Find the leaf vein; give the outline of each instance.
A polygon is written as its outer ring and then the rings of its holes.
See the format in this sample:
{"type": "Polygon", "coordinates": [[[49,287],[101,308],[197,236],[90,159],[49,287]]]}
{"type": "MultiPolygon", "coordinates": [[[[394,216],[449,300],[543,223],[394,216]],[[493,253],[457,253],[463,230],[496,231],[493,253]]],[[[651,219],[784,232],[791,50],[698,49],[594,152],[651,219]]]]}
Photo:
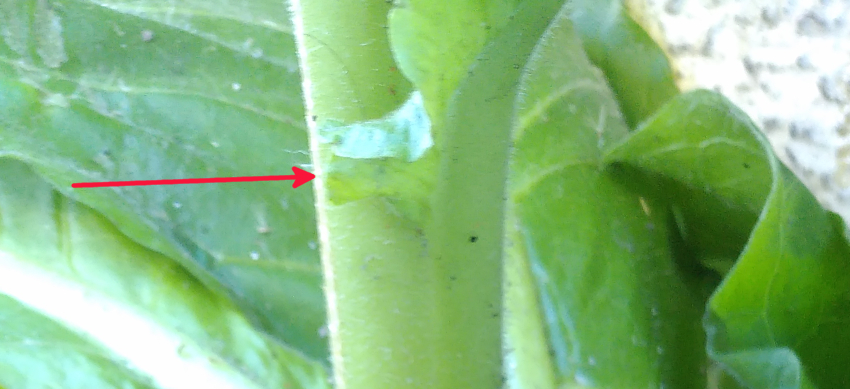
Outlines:
{"type": "MultiPolygon", "coordinates": [[[[75,0],[81,3],[87,3],[125,15],[148,21],[181,31],[196,37],[216,44],[222,47],[235,52],[247,55],[252,53],[242,50],[237,46],[216,38],[215,36],[192,30],[180,25],[151,17],[146,15],[145,11],[156,11],[156,8],[132,7],[124,7],[113,5],[108,3],[85,0],[75,0]]],[[[265,27],[271,30],[283,32],[292,35],[292,31],[282,30],[284,29],[269,28],[273,26],[271,25],[251,23],[244,20],[228,16],[210,14],[223,19],[238,22],[247,25],[253,25],[259,27],[265,27]]],[[[273,60],[270,56],[263,55],[258,57],[251,57],[279,67],[287,66],[282,62],[273,60]]],[[[177,14],[192,15],[192,12],[168,12],[172,14],[177,14]]],[[[198,13],[193,14],[200,16],[205,16],[204,14],[198,13]]],[[[152,14],[157,12],[149,12],[152,14]]]]}
{"type": "Polygon", "coordinates": [[[599,161],[591,160],[576,160],[574,161],[565,161],[548,167],[531,176],[531,178],[523,182],[522,186],[513,191],[513,195],[514,201],[517,202],[523,197],[527,196],[532,189],[546,179],[556,174],[565,170],[570,167],[586,165],[589,166],[597,166],[599,161]]]}
{"type": "Polygon", "coordinates": [[[589,79],[582,79],[575,82],[564,85],[553,91],[543,98],[537,99],[537,102],[524,114],[518,118],[514,135],[514,141],[521,139],[528,127],[541,118],[546,110],[547,110],[558,100],[569,95],[575,91],[583,89],[594,90],[603,93],[607,90],[595,80],[589,79]]]}

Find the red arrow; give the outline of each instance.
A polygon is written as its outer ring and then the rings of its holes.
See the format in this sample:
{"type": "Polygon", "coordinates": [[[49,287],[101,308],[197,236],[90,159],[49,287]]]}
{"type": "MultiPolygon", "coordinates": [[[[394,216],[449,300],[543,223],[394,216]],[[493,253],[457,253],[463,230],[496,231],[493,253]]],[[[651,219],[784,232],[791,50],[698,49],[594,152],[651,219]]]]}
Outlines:
{"type": "Polygon", "coordinates": [[[134,181],[84,182],[86,183],[73,183],[72,188],[116,187],[119,186],[139,186],[162,185],[187,184],[217,183],[240,182],[272,181],[287,180],[294,180],[293,185],[294,189],[314,179],[316,175],[296,167],[292,167],[293,175],[246,176],[242,177],[191,178],[187,179],[138,180],[134,181]]]}

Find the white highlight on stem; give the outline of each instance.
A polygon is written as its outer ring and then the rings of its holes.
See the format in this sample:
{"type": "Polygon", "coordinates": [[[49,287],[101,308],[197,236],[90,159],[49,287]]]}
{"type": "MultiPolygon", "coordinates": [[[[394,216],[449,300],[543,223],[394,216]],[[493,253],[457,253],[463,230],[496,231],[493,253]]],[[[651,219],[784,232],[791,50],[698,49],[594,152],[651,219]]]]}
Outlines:
{"type": "Polygon", "coordinates": [[[314,110],[310,70],[307,58],[309,53],[306,43],[302,8],[300,0],[291,0],[290,5],[290,10],[301,72],[302,88],[306,113],[306,121],[308,126],[312,164],[316,178],[313,182],[314,189],[320,254],[323,269],[324,289],[327,306],[328,329],[330,334],[330,352],[333,366],[335,389],[346,389],[345,370],[342,349],[342,345],[338,338],[340,323],[338,308],[336,303],[337,299],[334,268],[331,260],[332,255],[327,211],[324,206],[328,201],[327,193],[324,184],[323,166],[319,160],[320,142],[316,120],[313,120],[314,110]]]}
{"type": "Polygon", "coordinates": [[[6,295],[103,347],[124,360],[129,368],[149,377],[158,388],[169,389],[202,388],[207,389],[238,389],[257,388],[255,383],[240,375],[223,361],[206,353],[187,339],[113,299],[78,283],[33,265],[7,252],[0,251],[0,294],[6,295]]]}

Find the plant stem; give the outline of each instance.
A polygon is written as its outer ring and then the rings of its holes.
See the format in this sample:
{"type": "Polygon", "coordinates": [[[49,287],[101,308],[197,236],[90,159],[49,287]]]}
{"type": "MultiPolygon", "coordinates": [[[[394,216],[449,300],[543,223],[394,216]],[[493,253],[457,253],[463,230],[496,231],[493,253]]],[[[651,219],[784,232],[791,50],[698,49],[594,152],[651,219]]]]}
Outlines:
{"type": "MultiPolygon", "coordinates": [[[[437,183],[420,191],[429,208],[420,218],[398,213],[397,202],[409,199],[374,196],[335,203],[327,185],[334,158],[327,144],[321,144],[318,129],[326,119],[348,124],[378,118],[397,108],[410,92],[409,84],[396,69],[387,39],[386,22],[390,4],[380,1],[294,0],[292,10],[302,72],[314,171],[318,177],[314,182],[327,300],[334,380],[338,389],[413,388],[444,389],[467,388],[495,389],[501,386],[501,256],[503,236],[503,213],[508,137],[507,129],[492,137],[485,125],[470,134],[468,125],[432,129],[443,132],[431,153],[438,153],[439,163],[425,165],[437,183]]],[[[380,163],[376,160],[361,160],[357,163],[380,163]]]]}

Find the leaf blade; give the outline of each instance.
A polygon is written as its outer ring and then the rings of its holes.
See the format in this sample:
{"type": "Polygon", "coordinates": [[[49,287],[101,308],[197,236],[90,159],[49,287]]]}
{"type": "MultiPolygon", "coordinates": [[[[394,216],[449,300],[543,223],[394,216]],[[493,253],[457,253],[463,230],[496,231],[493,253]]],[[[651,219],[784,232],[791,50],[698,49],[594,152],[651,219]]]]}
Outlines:
{"type": "Polygon", "coordinates": [[[0,170],[4,179],[0,184],[0,269],[0,294],[3,305],[0,336],[24,346],[4,349],[0,358],[0,381],[14,388],[21,384],[14,372],[19,371],[27,375],[26,385],[60,386],[69,388],[102,387],[122,383],[139,387],[177,388],[197,384],[237,388],[293,385],[304,388],[323,387],[326,377],[324,367],[293,350],[287,349],[254,329],[228,299],[212,293],[170,259],[132,242],[96,212],[59,194],[21,162],[1,158],[0,170]]]}
{"type": "Polygon", "coordinates": [[[731,233],[741,245],[737,247],[737,260],[710,299],[704,325],[709,336],[708,354],[745,386],[807,388],[840,386],[849,379],[845,368],[850,356],[846,352],[850,339],[843,317],[850,307],[850,280],[847,275],[850,267],[850,249],[839,217],[824,210],[812,195],[774,155],[767,140],[741,111],[723,97],[709,91],[695,91],[673,99],[627,141],[614,150],[608,158],[688,185],[686,189],[667,197],[683,209],[690,229],[702,229],[693,245],[705,250],[711,240],[721,240],[729,234],[729,221],[737,218],[745,228],[733,228],[731,233]],[[714,197],[715,201],[707,206],[696,204],[694,199],[714,197]],[[713,215],[714,223],[706,223],[708,215],[713,215]],[[705,207],[695,213],[688,209],[705,207]]]}
{"type": "Polygon", "coordinates": [[[288,173],[292,166],[310,168],[295,48],[284,3],[256,2],[244,8],[226,2],[214,7],[206,2],[188,2],[179,7],[148,7],[120,2],[91,3],[72,1],[43,2],[59,19],[63,49],[69,59],[52,68],[32,54],[39,44],[26,16],[48,11],[28,9],[25,2],[3,3],[15,12],[4,14],[18,25],[26,50],[15,50],[19,41],[0,41],[0,139],[0,154],[27,161],[66,194],[100,211],[137,242],[173,257],[212,287],[230,294],[259,327],[321,360],[328,354],[325,342],[316,332],[325,322],[311,190],[306,187],[295,190],[282,183],[183,186],[70,191],[70,183],[86,181],[256,175],[288,173]]]}
{"type": "MultiPolygon", "coordinates": [[[[701,352],[703,341],[698,331],[701,313],[700,294],[692,287],[694,282],[678,269],[671,246],[664,205],[645,200],[618,182],[617,177],[603,166],[604,151],[628,134],[628,127],[602,73],[591,64],[572,25],[567,4],[552,23],[525,68],[517,101],[510,191],[512,215],[508,225],[512,246],[522,248],[513,252],[512,265],[529,267],[536,281],[535,289],[545,320],[551,356],[530,352],[516,364],[530,376],[542,369],[552,369],[560,387],[603,386],[607,387],[646,386],[700,387],[699,369],[705,358],[701,352]],[[671,301],[670,294],[680,297],[671,301]]],[[[520,338],[514,340],[515,347],[522,347],[520,338]]]]}

